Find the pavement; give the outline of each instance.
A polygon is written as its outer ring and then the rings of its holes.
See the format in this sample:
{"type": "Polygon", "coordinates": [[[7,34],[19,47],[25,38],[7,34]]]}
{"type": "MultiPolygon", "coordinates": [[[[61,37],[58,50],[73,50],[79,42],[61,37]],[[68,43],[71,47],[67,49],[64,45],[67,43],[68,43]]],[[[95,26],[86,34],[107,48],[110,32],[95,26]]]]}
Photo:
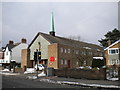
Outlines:
{"type": "Polygon", "coordinates": [[[115,81],[101,80],[92,80],[82,79],[68,78],[53,76],[49,77],[42,77],[37,80],[48,82],[50,83],[65,84],[72,85],[85,87],[98,88],[111,89],[115,88],[113,89],[120,89],[120,82],[119,81],[115,81]]]}
{"type": "MultiPolygon", "coordinates": [[[[110,89],[117,89],[115,90],[119,89],[118,90],[120,89],[120,81],[116,81],[102,80],[94,80],[82,79],[68,78],[63,77],[51,76],[47,77],[49,76],[43,76],[39,77],[37,80],[37,78],[33,78],[34,80],[42,82],[46,82],[56,84],[63,84],[72,85],[86,87],[95,88],[110,89]]],[[[34,76],[37,74],[25,74],[21,73],[17,74],[18,73],[13,73],[9,72],[13,75],[22,76],[24,76],[24,78],[28,78],[28,76],[34,76]]],[[[11,74],[6,74],[9,75],[11,74]]],[[[5,71],[4,73],[6,73],[5,71]]]]}

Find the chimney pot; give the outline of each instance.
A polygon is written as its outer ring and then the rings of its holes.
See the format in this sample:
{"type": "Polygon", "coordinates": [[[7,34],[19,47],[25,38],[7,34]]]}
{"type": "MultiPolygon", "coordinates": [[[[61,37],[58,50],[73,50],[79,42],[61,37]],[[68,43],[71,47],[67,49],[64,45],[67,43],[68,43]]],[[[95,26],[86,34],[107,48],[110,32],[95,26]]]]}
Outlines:
{"type": "Polygon", "coordinates": [[[21,43],[27,43],[27,40],[24,38],[22,38],[21,41],[21,43]]]}
{"type": "Polygon", "coordinates": [[[9,45],[13,45],[14,43],[14,42],[10,40],[9,43],[9,45]]]}

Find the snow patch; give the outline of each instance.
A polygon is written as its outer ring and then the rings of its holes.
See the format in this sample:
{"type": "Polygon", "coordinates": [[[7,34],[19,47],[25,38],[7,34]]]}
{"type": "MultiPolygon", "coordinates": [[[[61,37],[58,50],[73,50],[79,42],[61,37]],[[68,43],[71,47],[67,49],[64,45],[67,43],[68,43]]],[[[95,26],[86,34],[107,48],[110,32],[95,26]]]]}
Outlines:
{"type": "Polygon", "coordinates": [[[3,73],[5,72],[0,72],[0,74],[7,75],[19,75],[19,73],[5,73],[7,72],[3,73]]]}
{"type": "Polygon", "coordinates": [[[119,80],[119,78],[106,78],[111,81],[115,81],[119,80]]]}
{"type": "Polygon", "coordinates": [[[52,80],[48,79],[43,79],[39,80],[42,81],[50,83],[63,84],[75,85],[79,85],[82,86],[80,85],[85,86],[92,87],[90,86],[95,87],[108,88],[120,88],[120,86],[112,85],[107,85],[93,84],[88,84],[76,82],[64,81],[56,81],[56,82],[52,80]]]}
{"type": "Polygon", "coordinates": [[[37,76],[28,76],[28,79],[37,79],[37,76]]]}
{"type": "Polygon", "coordinates": [[[37,75],[40,76],[45,76],[47,75],[43,72],[45,71],[41,72],[41,73],[37,75]]]}
{"type": "Polygon", "coordinates": [[[24,74],[35,73],[36,70],[33,68],[27,68],[25,72],[24,73],[24,74]]]}
{"type": "Polygon", "coordinates": [[[9,71],[9,69],[3,69],[5,70],[1,70],[4,71],[9,71]]]}
{"type": "Polygon", "coordinates": [[[55,81],[48,79],[41,79],[40,81],[51,83],[54,83],[52,84],[57,83],[55,81]]]}

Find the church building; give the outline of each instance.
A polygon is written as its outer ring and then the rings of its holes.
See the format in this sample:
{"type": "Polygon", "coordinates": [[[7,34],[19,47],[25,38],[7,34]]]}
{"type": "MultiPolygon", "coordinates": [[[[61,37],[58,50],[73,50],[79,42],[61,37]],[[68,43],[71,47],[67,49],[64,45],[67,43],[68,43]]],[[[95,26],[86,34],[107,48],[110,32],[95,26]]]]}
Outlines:
{"type": "Polygon", "coordinates": [[[40,52],[41,50],[41,60],[37,61],[40,63],[44,64],[48,67],[52,67],[56,69],[61,68],[65,68],[65,67],[69,68],[73,68],[81,66],[91,66],[92,64],[93,57],[104,57],[104,52],[103,48],[97,45],[84,42],[70,39],[62,37],[56,36],[55,33],[54,25],[54,21],[53,12],[51,15],[51,28],[49,34],[44,33],[40,32],[38,33],[29,45],[27,50],[23,50],[23,58],[22,56],[23,62],[23,66],[32,67],[34,67],[36,63],[34,59],[34,53],[36,50],[37,48],[40,52]],[[26,64],[25,62],[26,60],[26,64]],[[26,57],[28,58],[25,58],[26,57]]]}

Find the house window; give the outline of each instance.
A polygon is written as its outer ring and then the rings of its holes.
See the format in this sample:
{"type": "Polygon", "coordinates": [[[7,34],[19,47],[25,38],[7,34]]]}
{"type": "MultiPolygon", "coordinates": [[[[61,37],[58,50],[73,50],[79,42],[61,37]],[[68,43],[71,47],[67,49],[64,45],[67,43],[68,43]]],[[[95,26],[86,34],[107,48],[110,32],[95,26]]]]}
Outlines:
{"type": "Polygon", "coordinates": [[[76,54],[80,53],[79,52],[79,50],[76,50],[76,54]]]}
{"type": "Polygon", "coordinates": [[[84,61],[84,65],[86,65],[86,61],[84,61]]]}
{"type": "Polygon", "coordinates": [[[76,61],[76,65],[80,64],[78,63],[80,62],[76,61]]]}
{"type": "Polygon", "coordinates": [[[8,55],[8,52],[6,52],[6,55],[8,55]]]}
{"type": "Polygon", "coordinates": [[[68,53],[70,53],[70,49],[68,49],[68,53]]]}
{"type": "Polygon", "coordinates": [[[67,65],[67,60],[64,60],[64,64],[67,65]]]}
{"type": "Polygon", "coordinates": [[[64,64],[62,59],[61,61],[60,59],[60,64],[63,65],[64,64]]]}
{"type": "Polygon", "coordinates": [[[111,64],[112,65],[117,65],[117,60],[116,59],[112,59],[111,64]]]}
{"type": "Polygon", "coordinates": [[[108,54],[119,54],[119,49],[117,48],[112,48],[108,50],[108,54]]]}
{"type": "Polygon", "coordinates": [[[120,60],[116,60],[116,65],[119,65],[120,64],[120,60]]]}
{"type": "Polygon", "coordinates": [[[67,53],[67,49],[66,48],[64,52],[67,53]]]}
{"type": "Polygon", "coordinates": [[[63,48],[61,48],[61,53],[63,53],[63,48]]]}
{"type": "Polygon", "coordinates": [[[86,55],[86,52],[84,50],[83,54],[86,55]]]}

